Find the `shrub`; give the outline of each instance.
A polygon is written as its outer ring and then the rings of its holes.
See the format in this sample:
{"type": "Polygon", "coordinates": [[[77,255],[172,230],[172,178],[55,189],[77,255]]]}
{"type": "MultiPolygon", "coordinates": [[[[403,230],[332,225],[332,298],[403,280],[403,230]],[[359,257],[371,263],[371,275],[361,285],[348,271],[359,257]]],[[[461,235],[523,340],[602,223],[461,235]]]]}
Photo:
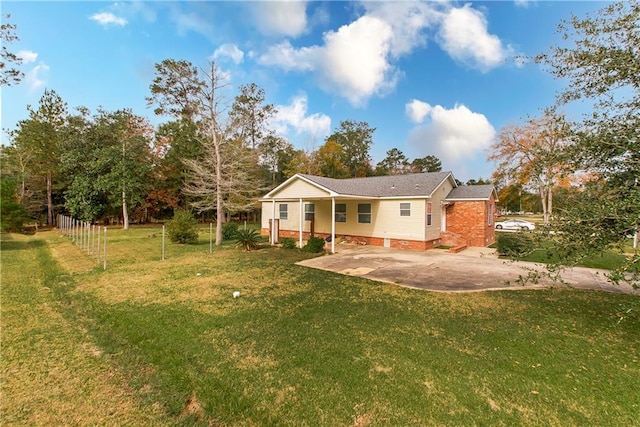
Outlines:
{"type": "Polygon", "coordinates": [[[317,237],[310,237],[305,245],[302,249],[303,251],[313,253],[318,253],[323,251],[324,249],[325,241],[323,238],[317,237]]]}
{"type": "Polygon", "coordinates": [[[521,257],[530,253],[533,249],[533,241],[529,236],[522,233],[502,233],[497,236],[497,251],[499,255],[511,257],[521,257]]]}
{"type": "Polygon", "coordinates": [[[170,241],[185,244],[192,244],[197,243],[198,237],[197,222],[188,210],[178,210],[174,213],[174,217],[169,221],[166,224],[167,233],[170,241]]]}
{"type": "Polygon", "coordinates": [[[0,180],[0,230],[8,232],[19,232],[23,230],[23,225],[28,219],[28,214],[22,205],[17,201],[16,192],[16,183],[14,179],[9,177],[2,177],[0,180]]]}
{"type": "Polygon", "coordinates": [[[222,239],[227,241],[230,240],[234,240],[236,237],[237,232],[239,227],[237,223],[231,222],[227,222],[222,225],[222,239]]]}
{"type": "Polygon", "coordinates": [[[241,229],[236,231],[235,236],[236,246],[240,246],[248,251],[252,250],[257,249],[260,238],[257,230],[253,229],[241,229]]]}
{"type": "Polygon", "coordinates": [[[295,249],[296,247],[296,240],[293,238],[282,238],[280,242],[283,249],[295,249]]]}

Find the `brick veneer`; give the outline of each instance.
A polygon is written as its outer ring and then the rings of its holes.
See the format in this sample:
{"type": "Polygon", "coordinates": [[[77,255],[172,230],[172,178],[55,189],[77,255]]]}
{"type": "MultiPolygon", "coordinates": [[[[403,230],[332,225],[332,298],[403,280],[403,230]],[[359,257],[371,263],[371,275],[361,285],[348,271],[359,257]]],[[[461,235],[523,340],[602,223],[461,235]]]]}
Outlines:
{"type": "MultiPolygon", "coordinates": [[[[390,247],[402,249],[421,250],[431,249],[441,244],[441,239],[437,239],[429,241],[421,241],[398,239],[389,239],[390,247]]],[[[347,235],[336,235],[336,239],[344,239],[350,242],[358,244],[384,247],[384,238],[347,235]]],[[[287,237],[298,239],[299,237],[299,231],[280,229],[279,238],[287,237]]],[[[330,233],[322,233],[316,232],[313,234],[317,237],[325,238],[329,237],[330,233]]],[[[261,234],[267,236],[269,235],[269,229],[263,228],[261,230],[261,234]]],[[[303,232],[303,240],[306,240],[310,237],[308,232],[303,232]]]]}
{"type": "MultiPolygon", "coordinates": [[[[471,201],[457,202],[447,207],[447,230],[446,234],[447,240],[451,239],[455,245],[464,244],[471,246],[487,246],[495,242],[494,217],[489,225],[488,221],[488,205],[494,203],[493,198],[489,201],[471,201]]],[[[494,207],[491,212],[496,212],[494,207]]]]}

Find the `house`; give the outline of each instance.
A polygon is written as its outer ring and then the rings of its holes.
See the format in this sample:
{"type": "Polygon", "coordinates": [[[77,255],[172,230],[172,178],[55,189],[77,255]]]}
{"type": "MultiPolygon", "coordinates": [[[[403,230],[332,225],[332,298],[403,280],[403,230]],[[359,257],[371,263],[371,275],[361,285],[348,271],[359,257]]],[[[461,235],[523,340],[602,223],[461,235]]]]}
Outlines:
{"type": "Polygon", "coordinates": [[[495,241],[494,218],[496,210],[497,193],[492,185],[458,186],[451,172],[435,172],[402,175],[338,179],[303,174],[296,174],[261,198],[262,206],[261,234],[270,236],[270,242],[275,245],[281,237],[292,237],[298,239],[300,248],[309,236],[323,237],[331,241],[331,251],[335,252],[335,238],[342,238],[359,243],[378,246],[424,250],[441,245],[463,246],[487,246],[495,241]]]}

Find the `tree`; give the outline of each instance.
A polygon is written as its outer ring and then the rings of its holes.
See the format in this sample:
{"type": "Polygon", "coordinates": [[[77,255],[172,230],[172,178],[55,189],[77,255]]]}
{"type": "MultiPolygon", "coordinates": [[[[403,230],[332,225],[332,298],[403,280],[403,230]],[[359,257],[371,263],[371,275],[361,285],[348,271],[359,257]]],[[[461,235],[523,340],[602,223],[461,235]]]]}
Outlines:
{"type": "Polygon", "coordinates": [[[344,157],[344,148],[334,140],[328,140],[324,145],[319,148],[315,154],[315,160],[321,176],[333,178],[345,178],[349,176],[349,171],[347,167],[343,162],[344,157]]]}
{"type": "Polygon", "coordinates": [[[276,112],[275,107],[271,104],[265,104],[265,95],[264,90],[254,83],[240,86],[239,93],[236,97],[229,115],[230,122],[232,123],[233,132],[232,137],[236,139],[246,141],[251,149],[260,149],[266,137],[274,133],[266,126],[276,112]]]}
{"type": "Polygon", "coordinates": [[[523,126],[507,125],[502,129],[496,142],[491,146],[489,160],[497,161],[498,175],[503,175],[526,187],[530,187],[539,194],[542,205],[544,223],[548,224],[553,212],[553,189],[566,171],[566,161],[562,154],[563,147],[567,146],[570,134],[569,127],[563,116],[551,109],[546,111],[543,117],[529,119],[523,126]]]}
{"type": "Polygon", "coordinates": [[[355,177],[367,176],[372,174],[371,161],[369,151],[373,142],[372,137],[376,129],[369,127],[368,123],[348,120],[341,121],[339,127],[325,141],[334,141],[343,147],[344,153],[343,163],[348,167],[350,177],[355,177]]]}
{"type": "Polygon", "coordinates": [[[284,138],[278,136],[270,135],[265,138],[262,145],[261,156],[261,165],[265,170],[269,178],[266,182],[269,182],[271,189],[283,182],[286,178],[286,170],[287,166],[291,161],[294,155],[295,150],[292,144],[284,138]]]}
{"type": "Polygon", "coordinates": [[[428,155],[422,158],[417,158],[412,161],[411,166],[414,172],[417,173],[440,172],[442,169],[441,161],[435,156],[431,155],[428,155]]]}
{"type": "Polygon", "coordinates": [[[224,113],[228,107],[223,91],[228,85],[214,62],[210,62],[207,69],[195,67],[189,62],[167,59],[156,65],[156,78],[150,88],[152,95],[147,102],[157,105],[156,112],[161,113],[168,113],[178,118],[188,118],[196,127],[196,137],[201,145],[203,152],[202,158],[184,160],[189,170],[189,180],[183,191],[196,199],[191,204],[200,212],[215,209],[217,218],[216,231],[216,246],[221,244],[225,209],[229,212],[236,212],[252,205],[255,201],[247,199],[247,194],[253,194],[261,188],[256,179],[257,154],[249,148],[246,141],[238,137],[238,128],[233,125],[238,122],[225,117],[224,113]]]}
{"type": "MultiPolygon", "coordinates": [[[[22,64],[22,59],[8,50],[7,45],[19,39],[15,32],[17,28],[17,25],[6,22],[0,25],[0,41],[2,42],[2,46],[0,50],[0,86],[9,86],[20,83],[24,75],[20,70],[11,66],[11,64],[18,66],[22,64]]],[[[10,19],[11,15],[8,14],[4,16],[7,21],[10,19]]]]}
{"type": "Polygon", "coordinates": [[[55,91],[46,89],[39,102],[38,109],[34,110],[28,105],[29,118],[20,122],[16,131],[16,143],[28,153],[32,173],[43,177],[46,187],[47,224],[53,225],[54,221],[53,194],[53,187],[59,171],[60,163],[60,149],[62,133],[68,119],[67,105],[55,91]]]}
{"type": "Polygon", "coordinates": [[[409,162],[406,156],[398,148],[393,148],[387,151],[385,160],[384,159],[376,165],[376,174],[381,175],[398,175],[411,172],[409,162]]]}
{"type": "Polygon", "coordinates": [[[153,129],[146,119],[125,109],[112,112],[101,110],[92,118],[88,118],[88,111],[82,115],[73,117],[69,120],[68,131],[62,162],[64,168],[73,178],[65,194],[65,207],[77,218],[92,222],[105,212],[107,207],[120,210],[123,221],[123,228],[128,230],[130,211],[143,203],[149,186],[151,170],[151,153],[150,144],[153,137],[153,129]]]}
{"type": "Polygon", "coordinates": [[[315,160],[316,156],[316,152],[308,152],[304,150],[294,150],[290,160],[287,164],[285,171],[286,179],[298,173],[316,175],[320,175],[321,173],[315,160]]]}
{"type": "MultiPolygon", "coordinates": [[[[590,253],[598,253],[613,244],[620,244],[626,235],[637,233],[640,228],[640,187],[637,174],[640,169],[640,32],[640,2],[634,0],[608,4],[592,15],[581,18],[575,16],[559,25],[559,33],[564,42],[562,46],[552,46],[548,52],[537,56],[535,60],[545,65],[554,77],[568,79],[568,85],[560,94],[557,100],[559,105],[581,100],[591,101],[594,110],[575,125],[575,144],[566,151],[567,158],[572,159],[573,167],[587,172],[593,178],[584,184],[581,191],[572,201],[557,224],[559,245],[563,250],[563,263],[571,263],[590,253]]],[[[640,264],[640,258],[637,251],[624,268],[640,264]]],[[[614,279],[624,277],[619,273],[614,279]]]]}

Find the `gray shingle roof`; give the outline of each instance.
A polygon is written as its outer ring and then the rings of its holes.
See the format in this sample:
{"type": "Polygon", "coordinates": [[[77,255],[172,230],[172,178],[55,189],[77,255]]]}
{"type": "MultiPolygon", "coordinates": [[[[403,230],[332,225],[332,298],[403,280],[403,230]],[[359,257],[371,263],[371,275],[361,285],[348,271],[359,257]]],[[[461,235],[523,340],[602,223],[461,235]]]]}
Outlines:
{"type": "Polygon", "coordinates": [[[304,178],[321,186],[341,195],[348,195],[366,197],[411,197],[430,196],[437,188],[441,183],[447,179],[451,172],[435,172],[431,173],[423,173],[402,175],[338,179],[322,177],[304,174],[299,174],[304,178]]]}
{"type": "Polygon", "coordinates": [[[466,186],[462,186],[452,189],[446,198],[446,200],[458,200],[473,199],[478,200],[489,199],[493,191],[495,191],[494,186],[490,185],[468,185],[466,186]]]}

